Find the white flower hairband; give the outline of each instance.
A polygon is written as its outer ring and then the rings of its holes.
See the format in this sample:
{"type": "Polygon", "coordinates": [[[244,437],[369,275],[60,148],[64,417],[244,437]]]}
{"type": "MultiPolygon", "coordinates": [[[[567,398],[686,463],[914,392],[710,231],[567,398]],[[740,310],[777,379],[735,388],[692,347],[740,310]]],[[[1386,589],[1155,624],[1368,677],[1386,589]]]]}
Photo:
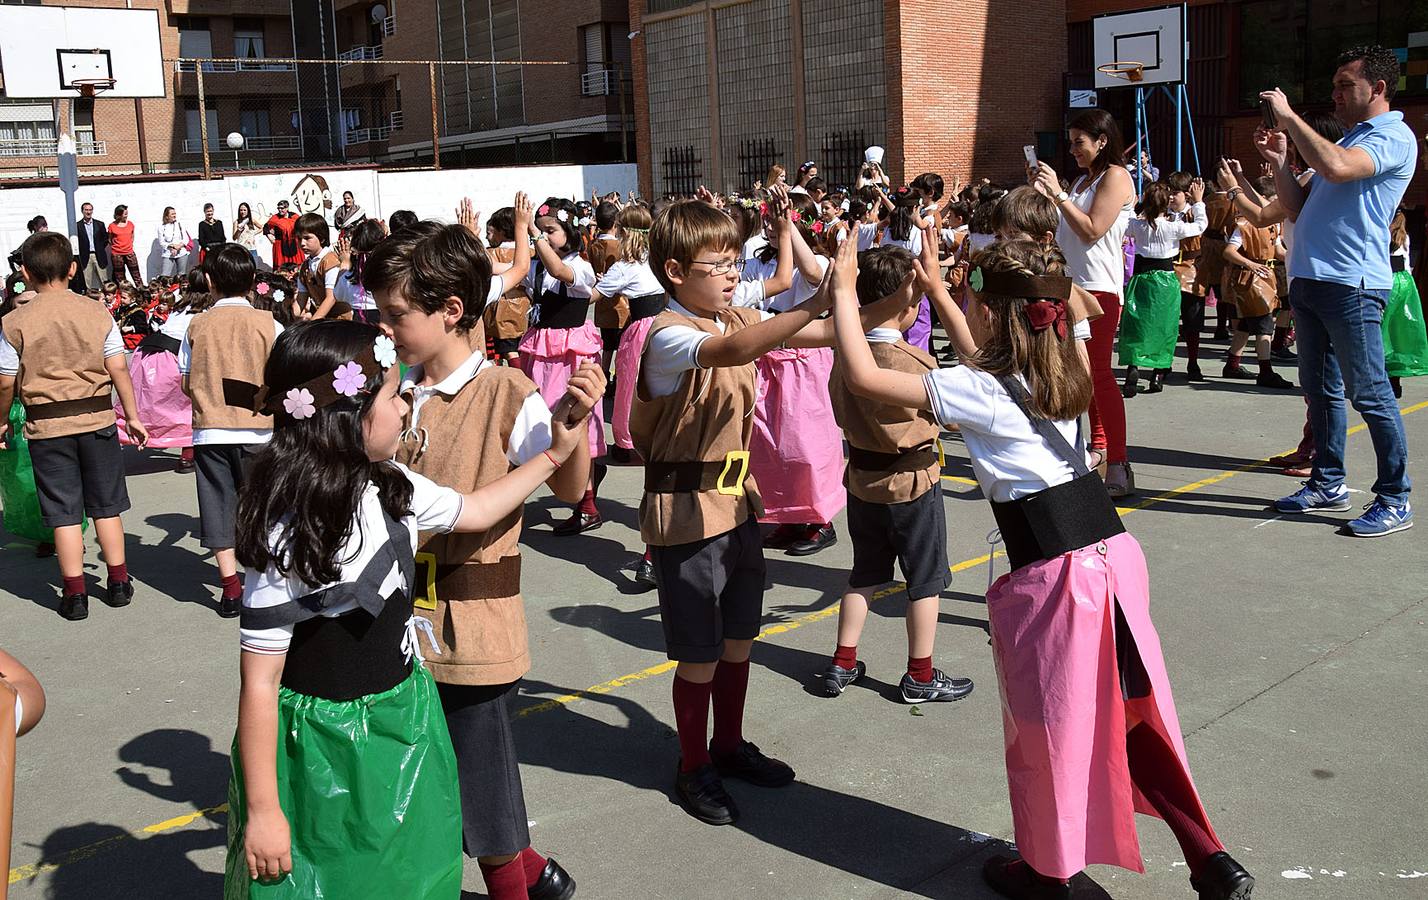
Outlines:
{"type": "Polygon", "coordinates": [[[371,348],[354,359],[343,363],[326,376],[319,376],[288,390],[281,401],[281,407],[292,418],[301,420],[313,417],[317,410],[343,398],[351,399],[364,392],[368,379],[389,367],[397,360],[394,342],[386,335],[378,335],[371,348]]]}

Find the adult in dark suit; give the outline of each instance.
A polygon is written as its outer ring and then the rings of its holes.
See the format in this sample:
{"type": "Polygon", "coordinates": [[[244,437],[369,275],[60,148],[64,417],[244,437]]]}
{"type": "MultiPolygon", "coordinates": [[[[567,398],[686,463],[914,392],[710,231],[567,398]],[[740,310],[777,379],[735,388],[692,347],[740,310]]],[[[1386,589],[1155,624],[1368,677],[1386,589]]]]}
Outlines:
{"type": "Polygon", "coordinates": [[[81,207],[82,218],[76,223],[79,249],[79,270],[88,289],[97,289],[111,279],[110,271],[111,263],[109,248],[110,237],[106,225],[94,219],[92,203],[86,202],[81,207]]]}

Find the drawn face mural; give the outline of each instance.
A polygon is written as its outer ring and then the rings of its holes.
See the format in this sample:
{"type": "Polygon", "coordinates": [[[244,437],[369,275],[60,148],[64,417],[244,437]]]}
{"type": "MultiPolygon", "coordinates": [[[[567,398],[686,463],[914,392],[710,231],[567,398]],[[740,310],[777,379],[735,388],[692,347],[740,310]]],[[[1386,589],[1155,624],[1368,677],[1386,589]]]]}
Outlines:
{"type": "Polygon", "coordinates": [[[290,193],[296,211],[299,215],[309,213],[324,214],[332,209],[331,191],[325,178],[321,175],[307,174],[293,187],[290,193]]]}

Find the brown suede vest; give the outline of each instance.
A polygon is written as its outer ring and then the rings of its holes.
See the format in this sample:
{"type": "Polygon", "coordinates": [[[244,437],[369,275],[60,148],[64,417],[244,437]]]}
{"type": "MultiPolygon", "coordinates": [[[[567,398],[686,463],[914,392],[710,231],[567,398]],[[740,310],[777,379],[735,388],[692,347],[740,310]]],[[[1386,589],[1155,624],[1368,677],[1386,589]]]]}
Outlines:
{"type": "MultiPolygon", "coordinates": [[[[503,293],[501,300],[486,306],[483,316],[484,333],[496,339],[519,339],[527,332],[529,323],[530,300],[523,287],[519,285],[503,293]]],[[[487,250],[493,261],[504,263],[512,263],[516,249],[496,247],[487,250]]]]}
{"type": "MultiPolygon", "coordinates": [[[[902,453],[934,444],[941,430],[930,412],[881,402],[854,395],[847,386],[842,359],[837,358],[830,376],[829,391],[834,415],[850,447],[885,454],[902,453]]],[[[898,472],[864,470],[849,460],[844,482],[850,493],[867,502],[888,504],[908,502],[922,495],[938,482],[940,471],[938,463],[914,471],[898,472]]],[[[937,368],[936,360],[920,349],[900,340],[894,343],[869,342],[878,367],[921,377],[937,368]]]]}
{"type": "Polygon", "coordinates": [[[195,429],[219,428],[270,431],[273,426],[273,418],[241,407],[228,405],[223,386],[224,379],[256,385],[263,385],[265,366],[276,337],[275,321],[272,312],[234,305],[210,308],[190,321],[187,336],[190,346],[189,392],[192,402],[192,424],[195,429]]]}
{"type": "Polygon", "coordinates": [[[24,435],[30,440],[43,439],[93,432],[115,424],[116,418],[111,403],[112,381],[104,362],[103,345],[115,322],[104,306],[93,300],[67,291],[39,293],[29,302],[14,309],[0,321],[0,329],[21,358],[16,383],[17,396],[28,412],[24,435]],[[48,403],[93,400],[94,409],[76,414],[42,418],[41,410],[48,403]]]}

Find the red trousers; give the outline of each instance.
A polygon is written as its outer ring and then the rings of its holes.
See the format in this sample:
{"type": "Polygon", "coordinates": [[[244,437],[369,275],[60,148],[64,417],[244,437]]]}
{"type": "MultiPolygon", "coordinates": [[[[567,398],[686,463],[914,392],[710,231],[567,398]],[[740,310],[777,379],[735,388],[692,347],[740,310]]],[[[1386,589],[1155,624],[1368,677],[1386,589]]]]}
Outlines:
{"type": "Polygon", "coordinates": [[[1121,299],[1116,295],[1108,292],[1092,291],[1104,313],[1102,317],[1091,322],[1091,338],[1087,344],[1093,388],[1093,397],[1089,412],[1091,432],[1090,447],[1105,450],[1107,463],[1127,462],[1127,434],[1124,402],[1112,365],[1112,352],[1121,312],[1121,299]]]}

